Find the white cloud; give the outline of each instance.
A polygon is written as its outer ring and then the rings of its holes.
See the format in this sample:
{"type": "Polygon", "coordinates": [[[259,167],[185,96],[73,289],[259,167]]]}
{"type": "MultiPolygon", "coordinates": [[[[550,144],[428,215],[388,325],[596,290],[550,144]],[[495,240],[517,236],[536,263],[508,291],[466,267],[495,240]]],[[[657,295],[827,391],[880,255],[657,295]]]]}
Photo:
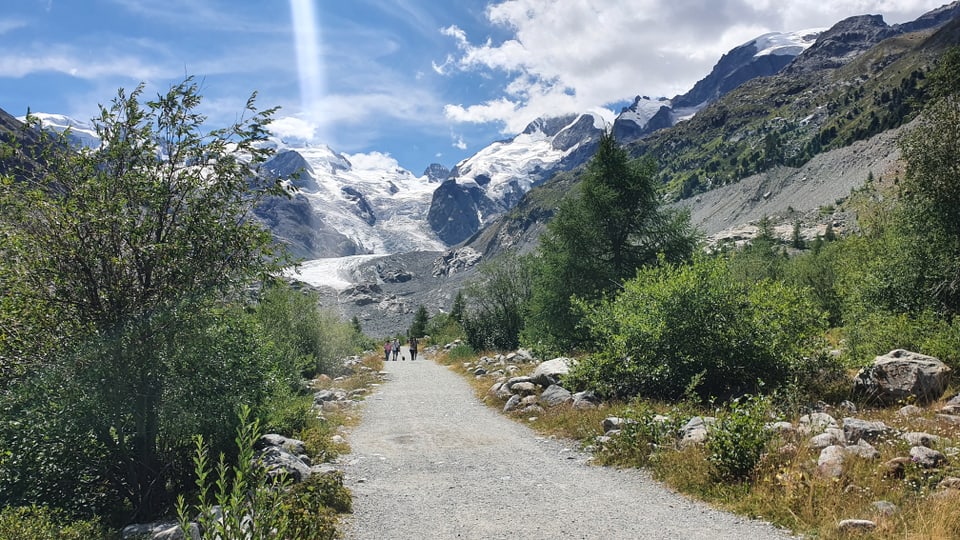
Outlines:
{"type": "Polygon", "coordinates": [[[462,134],[457,134],[451,133],[452,141],[453,139],[452,146],[460,150],[467,150],[467,145],[464,140],[462,134]]]}
{"type": "Polygon", "coordinates": [[[28,24],[24,21],[19,19],[0,19],[0,35],[2,35],[13,30],[25,27],[28,24]]]}
{"type": "Polygon", "coordinates": [[[276,119],[269,124],[270,131],[285,141],[310,142],[314,141],[318,126],[315,123],[299,118],[287,116],[276,119]]]}
{"type": "Polygon", "coordinates": [[[380,171],[401,168],[396,159],[387,153],[375,152],[366,153],[344,154],[350,162],[354,170],[375,170],[380,171]]]}
{"type": "Polygon", "coordinates": [[[176,70],[167,70],[159,66],[148,63],[134,55],[124,54],[102,54],[92,58],[66,47],[52,47],[48,50],[40,53],[29,53],[7,54],[0,57],[0,72],[9,77],[22,77],[39,72],[58,72],[82,79],[93,80],[114,77],[121,77],[138,80],[147,80],[159,77],[168,78],[177,76],[176,70]]]}
{"type": "MultiPolygon", "coordinates": [[[[507,97],[476,104],[447,105],[445,113],[452,122],[500,122],[508,132],[543,114],[581,111],[627,100],[638,94],[670,97],[688,91],[697,80],[707,75],[723,53],[766,32],[798,30],[815,27],[828,27],[847,16],[880,12],[888,23],[904,22],[940,5],[945,0],[796,0],[789,2],[766,0],[503,0],[489,5],[485,14],[490,22],[511,32],[511,37],[501,42],[471,42],[465,31],[455,25],[441,29],[442,34],[453,38],[460,53],[454,64],[459,70],[506,75],[508,79],[502,90],[507,97]]],[[[451,73],[450,60],[433,67],[439,73],[451,73]]]]}

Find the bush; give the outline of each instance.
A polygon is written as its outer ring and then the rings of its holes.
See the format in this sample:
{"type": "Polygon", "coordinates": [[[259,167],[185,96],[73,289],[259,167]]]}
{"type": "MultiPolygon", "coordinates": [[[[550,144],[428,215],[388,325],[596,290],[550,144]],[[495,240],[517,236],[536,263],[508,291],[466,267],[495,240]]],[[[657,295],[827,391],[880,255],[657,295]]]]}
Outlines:
{"type": "Polygon", "coordinates": [[[228,466],[222,453],[214,469],[208,457],[208,450],[201,435],[195,438],[196,450],[194,459],[197,490],[197,502],[192,513],[183,496],[178,497],[177,512],[181,528],[186,538],[190,538],[190,515],[197,515],[203,540],[244,540],[278,538],[285,538],[290,521],[281,504],[283,491],[291,483],[284,474],[272,479],[255,458],[254,446],[262,433],[258,420],[251,420],[249,407],[243,406],[240,413],[236,441],[238,456],[235,466],[228,466]],[[211,477],[215,470],[217,477],[215,483],[211,477]]]}
{"type": "Polygon", "coordinates": [[[450,314],[439,313],[429,320],[426,331],[430,338],[429,343],[435,345],[444,345],[465,337],[462,327],[457,319],[450,314]]]}
{"type": "Polygon", "coordinates": [[[640,270],[637,278],[626,283],[620,295],[591,307],[585,306],[589,327],[601,349],[573,369],[567,379],[574,387],[594,389],[605,398],[631,398],[637,395],[656,398],[677,399],[687,394],[690,383],[697,380],[698,385],[693,391],[702,398],[715,397],[724,398],[758,390],[762,381],[771,389],[790,381],[803,365],[803,358],[814,345],[825,325],[824,317],[798,289],[778,282],[762,281],[749,287],[732,279],[724,259],[703,257],[693,264],[640,270]]]}
{"type": "Polygon", "coordinates": [[[852,366],[863,366],[872,361],[875,356],[885,354],[891,350],[901,348],[937,357],[953,369],[960,369],[960,319],[955,318],[950,323],[928,309],[916,314],[901,313],[897,314],[881,311],[871,313],[848,325],[845,332],[846,356],[852,366]]]}
{"type": "Polygon", "coordinates": [[[601,459],[608,464],[626,465],[643,467],[649,465],[662,450],[675,449],[679,439],[682,415],[675,408],[670,415],[659,415],[650,405],[643,401],[636,401],[623,415],[627,421],[621,428],[621,433],[604,446],[601,459]]]}
{"type": "Polygon", "coordinates": [[[350,491],[343,486],[343,474],[338,471],[333,473],[312,475],[305,481],[295,485],[283,496],[283,511],[290,520],[288,534],[290,538],[318,540],[334,539],[339,537],[336,530],[337,513],[352,513],[352,501],[350,491]]]}
{"type": "Polygon", "coordinates": [[[769,420],[770,403],[767,398],[756,396],[744,396],[730,402],[727,410],[718,414],[717,421],[709,426],[706,448],[715,480],[722,481],[737,481],[747,479],[752,473],[761,459],[771,438],[771,432],[765,427],[769,420]]]}
{"type": "Polygon", "coordinates": [[[67,522],[62,515],[56,511],[42,506],[29,506],[27,507],[6,507],[0,510],[0,540],[88,540],[98,538],[108,538],[107,533],[96,520],[67,522]]]}

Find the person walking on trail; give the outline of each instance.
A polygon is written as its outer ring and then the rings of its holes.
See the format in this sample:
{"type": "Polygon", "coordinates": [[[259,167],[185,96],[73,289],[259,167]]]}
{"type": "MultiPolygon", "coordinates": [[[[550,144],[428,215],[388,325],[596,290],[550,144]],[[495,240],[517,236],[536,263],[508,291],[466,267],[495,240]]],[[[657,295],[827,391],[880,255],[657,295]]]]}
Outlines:
{"type": "Polygon", "coordinates": [[[395,338],[393,341],[392,345],[393,355],[393,360],[397,362],[399,355],[400,357],[400,344],[399,340],[395,338]]]}
{"type": "Polygon", "coordinates": [[[390,359],[392,349],[392,345],[391,341],[387,340],[384,345],[385,361],[389,361],[390,359]]]}
{"type": "Polygon", "coordinates": [[[411,360],[412,361],[416,360],[418,349],[418,341],[416,337],[411,337],[409,343],[409,345],[411,360]]]}

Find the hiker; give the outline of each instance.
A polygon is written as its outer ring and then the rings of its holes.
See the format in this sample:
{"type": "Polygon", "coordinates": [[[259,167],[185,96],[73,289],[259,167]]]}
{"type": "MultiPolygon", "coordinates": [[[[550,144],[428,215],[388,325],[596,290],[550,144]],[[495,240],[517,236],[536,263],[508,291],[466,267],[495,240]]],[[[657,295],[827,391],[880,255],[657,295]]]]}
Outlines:
{"type": "Polygon", "coordinates": [[[392,344],[390,340],[386,340],[384,347],[385,357],[385,361],[389,361],[390,359],[391,352],[392,348],[392,344]]]}
{"type": "Polygon", "coordinates": [[[393,353],[393,361],[397,361],[400,354],[400,345],[399,340],[395,338],[393,341],[392,347],[393,353]]]}
{"type": "Polygon", "coordinates": [[[417,360],[416,359],[418,348],[418,341],[416,337],[411,337],[409,342],[409,346],[411,359],[411,361],[417,360]]]}

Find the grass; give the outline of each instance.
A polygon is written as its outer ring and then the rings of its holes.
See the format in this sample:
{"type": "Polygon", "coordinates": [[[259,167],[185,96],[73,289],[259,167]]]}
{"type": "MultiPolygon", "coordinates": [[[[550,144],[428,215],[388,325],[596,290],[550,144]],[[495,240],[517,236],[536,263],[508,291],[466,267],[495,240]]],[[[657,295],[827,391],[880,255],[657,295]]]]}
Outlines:
{"type": "MultiPolygon", "coordinates": [[[[960,538],[960,513],[954,510],[960,502],[960,490],[941,490],[936,485],[947,476],[960,477],[960,460],[937,470],[926,471],[915,464],[907,465],[902,478],[888,474],[883,464],[894,457],[909,456],[909,445],[895,436],[873,444],[880,453],[878,460],[847,456],[842,475],[837,478],[822,477],[816,470],[819,451],[808,446],[808,437],[793,433],[776,437],[748,478],[737,483],[716,480],[705,446],[680,447],[675,432],[650,446],[650,433],[639,430],[639,435],[618,439],[598,449],[593,462],[599,465],[648,468],[659,481],[678,491],[741,515],[765,520],[803,535],[825,540],[847,538],[852,534],[838,530],[838,523],[845,519],[868,519],[877,523],[874,531],[856,534],[857,538],[882,539],[919,539],[960,538]],[[874,506],[880,500],[896,505],[896,512],[887,516],[874,506]]],[[[609,403],[592,410],[578,410],[565,406],[548,409],[531,421],[527,414],[509,413],[514,419],[524,422],[541,434],[580,441],[583,446],[591,446],[602,430],[601,423],[608,416],[650,418],[655,414],[679,416],[684,419],[696,414],[713,415],[714,411],[691,406],[638,401],[629,404],[609,403]]],[[[939,405],[933,404],[921,417],[905,418],[896,415],[896,408],[863,410],[851,415],[861,419],[881,421],[898,431],[923,431],[941,437],[940,451],[960,440],[960,427],[939,421],[934,417],[939,405]]],[[[464,349],[442,352],[436,360],[467,378],[479,399],[490,406],[501,410],[504,402],[488,392],[496,379],[472,374],[481,355],[466,356],[464,349]]],[[[529,374],[535,366],[520,364],[521,371],[510,376],[529,374]]],[[[796,426],[798,417],[785,418],[796,426]]],[[[840,421],[844,415],[837,413],[835,417],[840,421]]]]}

